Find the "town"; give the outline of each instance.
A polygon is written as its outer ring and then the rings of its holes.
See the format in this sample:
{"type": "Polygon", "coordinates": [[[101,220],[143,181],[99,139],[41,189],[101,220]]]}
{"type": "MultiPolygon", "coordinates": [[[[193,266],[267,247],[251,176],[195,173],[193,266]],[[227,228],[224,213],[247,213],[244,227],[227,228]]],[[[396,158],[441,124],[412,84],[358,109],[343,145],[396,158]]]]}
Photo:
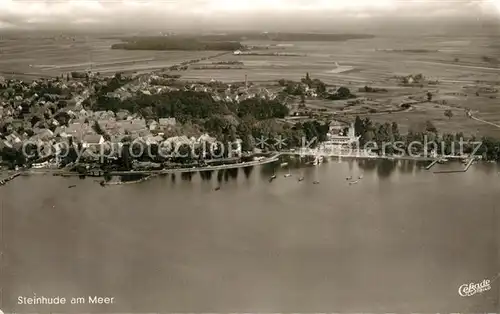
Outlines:
{"type": "MultiPolygon", "coordinates": [[[[62,169],[82,174],[116,171],[162,170],[229,165],[253,165],[274,160],[276,151],[292,151],[313,140],[308,155],[316,156],[327,147],[329,156],[343,156],[342,150],[358,146],[357,156],[376,157],[380,150],[363,150],[359,153],[360,144],[372,141],[380,144],[389,142],[422,140],[432,133],[437,143],[437,129],[429,120],[420,134],[401,135],[396,123],[375,124],[368,118],[361,119],[358,114],[373,114],[379,111],[366,106],[377,103],[373,99],[358,97],[349,88],[342,86],[329,86],[318,79],[312,79],[308,73],[298,81],[279,80],[273,84],[261,85],[249,82],[246,74],[243,82],[225,83],[213,79],[208,82],[191,82],[182,80],[180,76],[169,70],[138,74],[117,73],[109,77],[91,71],[68,73],[52,79],[38,79],[31,82],[4,78],[0,80],[1,164],[8,169],[62,169]],[[325,102],[343,101],[348,109],[335,112],[312,105],[317,100],[325,102]],[[361,104],[361,110],[349,112],[357,104],[361,104]],[[265,143],[258,143],[258,138],[273,139],[265,143]],[[279,138],[286,139],[280,143],[273,140],[279,138]]],[[[459,134],[442,134],[448,145],[432,153],[443,155],[454,151],[454,142],[463,137],[459,134]]],[[[389,113],[408,110],[420,100],[411,97],[386,109],[389,113]]],[[[400,78],[402,84],[422,84],[424,77],[420,74],[400,78]]],[[[387,93],[385,89],[366,86],[358,90],[365,93],[387,93]]],[[[485,158],[496,159],[500,156],[493,149],[484,148],[485,158]]],[[[430,101],[432,94],[428,92],[421,97],[421,102],[430,101]]],[[[396,147],[382,153],[393,159],[396,147]]],[[[429,153],[426,151],[407,151],[411,153],[429,153]]],[[[472,143],[466,152],[472,153],[472,143]]]]}

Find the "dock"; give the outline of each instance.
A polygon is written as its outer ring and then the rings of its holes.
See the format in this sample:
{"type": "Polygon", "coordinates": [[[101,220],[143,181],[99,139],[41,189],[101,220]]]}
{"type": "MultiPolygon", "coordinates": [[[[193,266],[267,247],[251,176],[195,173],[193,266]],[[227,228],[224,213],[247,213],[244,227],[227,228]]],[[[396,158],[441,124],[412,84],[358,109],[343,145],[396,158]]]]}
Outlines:
{"type": "Polygon", "coordinates": [[[467,171],[476,159],[477,158],[473,157],[469,159],[469,160],[464,168],[465,169],[459,170],[450,170],[434,171],[435,174],[453,173],[463,173],[467,171]]]}
{"type": "Polygon", "coordinates": [[[466,165],[464,169],[464,172],[467,171],[475,160],[475,158],[471,158],[467,164],[466,165]]]}
{"type": "Polygon", "coordinates": [[[15,173],[11,175],[4,179],[0,179],[0,186],[3,186],[17,177],[21,175],[21,174],[22,173],[18,172],[16,173],[15,173]]]}
{"type": "Polygon", "coordinates": [[[439,159],[435,159],[437,160],[432,161],[430,164],[425,167],[426,170],[430,170],[431,168],[439,162],[439,159]]]}

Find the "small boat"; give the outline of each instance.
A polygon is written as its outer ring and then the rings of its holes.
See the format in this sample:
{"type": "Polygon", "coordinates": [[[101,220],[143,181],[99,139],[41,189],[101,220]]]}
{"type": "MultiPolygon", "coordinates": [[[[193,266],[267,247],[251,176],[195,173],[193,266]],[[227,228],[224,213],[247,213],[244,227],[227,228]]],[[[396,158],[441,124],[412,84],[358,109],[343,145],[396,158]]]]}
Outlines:
{"type": "Polygon", "coordinates": [[[301,177],[297,180],[300,182],[302,182],[304,179],[304,177],[301,177]]]}
{"type": "Polygon", "coordinates": [[[288,165],[288,163],[286,162],[282,163],[281,162],[281,167],[289,166],[288,165]]]}
{"type": "Polygon", "coordinates": [[[215,190],[215,191],[219,191],[221,188],[220,187],[216,187],[215,190]]]}
{"type": "Polygon", "coordinates": [[[357,178],[360,180],[363,179],[363,175],[361,175],[357,178]]]}
{"type": "Polygon", "coordinates": [[[349,182],[349,185],[357,184],[359,181],[356,180],[356,181],[349,182]]]}
{"type": "Polygon", "coordinates": [[[352,176],[348,177],[346,177],[346,179],[347,181],[352,180],[352,176]]]}
{"type": "Polygon", "coordinates": [[[269,182],[272,182],[275,178],[276,180],[276,177],[278,176],[274,175],[269,178],[269,182]]]}
{"type": "Polygon", "coordinates": [[[287,178],[293,176],[289,173],[287,174],[285,174],[284,177],[287,178]]]}
{"type": "Polygon", "coordinates": [[[72,185],[68,186],[68,188],[73,188],[77,186],[75,185],[72,185]]]}
{"type": "Polygon", "coordinates": [[[314,181],[313,184],[317,185],[317,184],[321,183],[318,181],[314,181]]]}
{"type": "Polygon", "coordinates": [[[318,165],[322,164],[324,159],[323,156],[317,156],[315,160],[313,161],[313,165],[317,166],[318,165]]]}

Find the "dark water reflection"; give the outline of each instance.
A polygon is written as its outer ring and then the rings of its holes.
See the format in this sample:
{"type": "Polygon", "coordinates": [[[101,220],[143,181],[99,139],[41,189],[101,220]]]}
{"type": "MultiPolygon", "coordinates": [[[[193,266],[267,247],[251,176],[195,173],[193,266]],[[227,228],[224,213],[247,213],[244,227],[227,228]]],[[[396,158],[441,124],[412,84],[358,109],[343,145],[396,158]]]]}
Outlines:
{"type": "Polygon", "coordinates": [[[382,179],[387,178],[393,173],[396,168],[397,162],[398,161],[385,160],[381,160],[376,167],[378,176],[382,179]]]}
{"type": "Polygon", "coordinates": [[[254,168],[255,167],[245,167],[247,168],[243,168],[244,173],[246,178],[248,179],[251,175],[254,168]]]}
{"type": "MultiPolygon", "coordinates": [[[[499,206],[500,178],[496,164],[476,164],[467,173],[440,175],[421,169],[425,165],[407,161],[377,161],[331,160],[319,166],[300,166],[296,158],[283,167],[278,163],[259,167],[213,173],[195,174],[185,180],[175,180],[175,176],[156,178],[137,185],[102,187],[90,179],[65,178],[46,176],[20,177],[0,189],[0,199],[3,204],[3,265],[0,283],[3,290],[2,310],[7,313],[59,312],[72,313],[95,312],[113,313],[124,312],[403,312],[499,312],[500,281],[492,282],[492,289],[484,294],[466,298],[458,296],[458,287],[465,283],[482,281],[500,272],[500,210],[499,206]],[[17,296],[31,296],[35,293],[39,296],[86,296],[93,295],[116,297],[114,305],[16,306],[17,296]],[[363,178],[351,186],[345,178],[350,176],[363,178]],[[278,178],[269,184],[268,179],[275,173],[278,178]]],[[[436,169],[461,168],[461,164],[438,165],[436,169]]]]}

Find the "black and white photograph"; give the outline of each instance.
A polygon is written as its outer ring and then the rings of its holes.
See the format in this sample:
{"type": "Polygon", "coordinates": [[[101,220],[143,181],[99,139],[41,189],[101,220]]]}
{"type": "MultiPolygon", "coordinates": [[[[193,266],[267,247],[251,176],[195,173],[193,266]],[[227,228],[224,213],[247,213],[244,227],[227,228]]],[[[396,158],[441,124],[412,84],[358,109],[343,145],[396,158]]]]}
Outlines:
{"type": "Polygon", "coordinates": [[[402,313],[500,313],[500,0],[0,0],[0,314],[63,313],[265,314],[402,313]]]}

